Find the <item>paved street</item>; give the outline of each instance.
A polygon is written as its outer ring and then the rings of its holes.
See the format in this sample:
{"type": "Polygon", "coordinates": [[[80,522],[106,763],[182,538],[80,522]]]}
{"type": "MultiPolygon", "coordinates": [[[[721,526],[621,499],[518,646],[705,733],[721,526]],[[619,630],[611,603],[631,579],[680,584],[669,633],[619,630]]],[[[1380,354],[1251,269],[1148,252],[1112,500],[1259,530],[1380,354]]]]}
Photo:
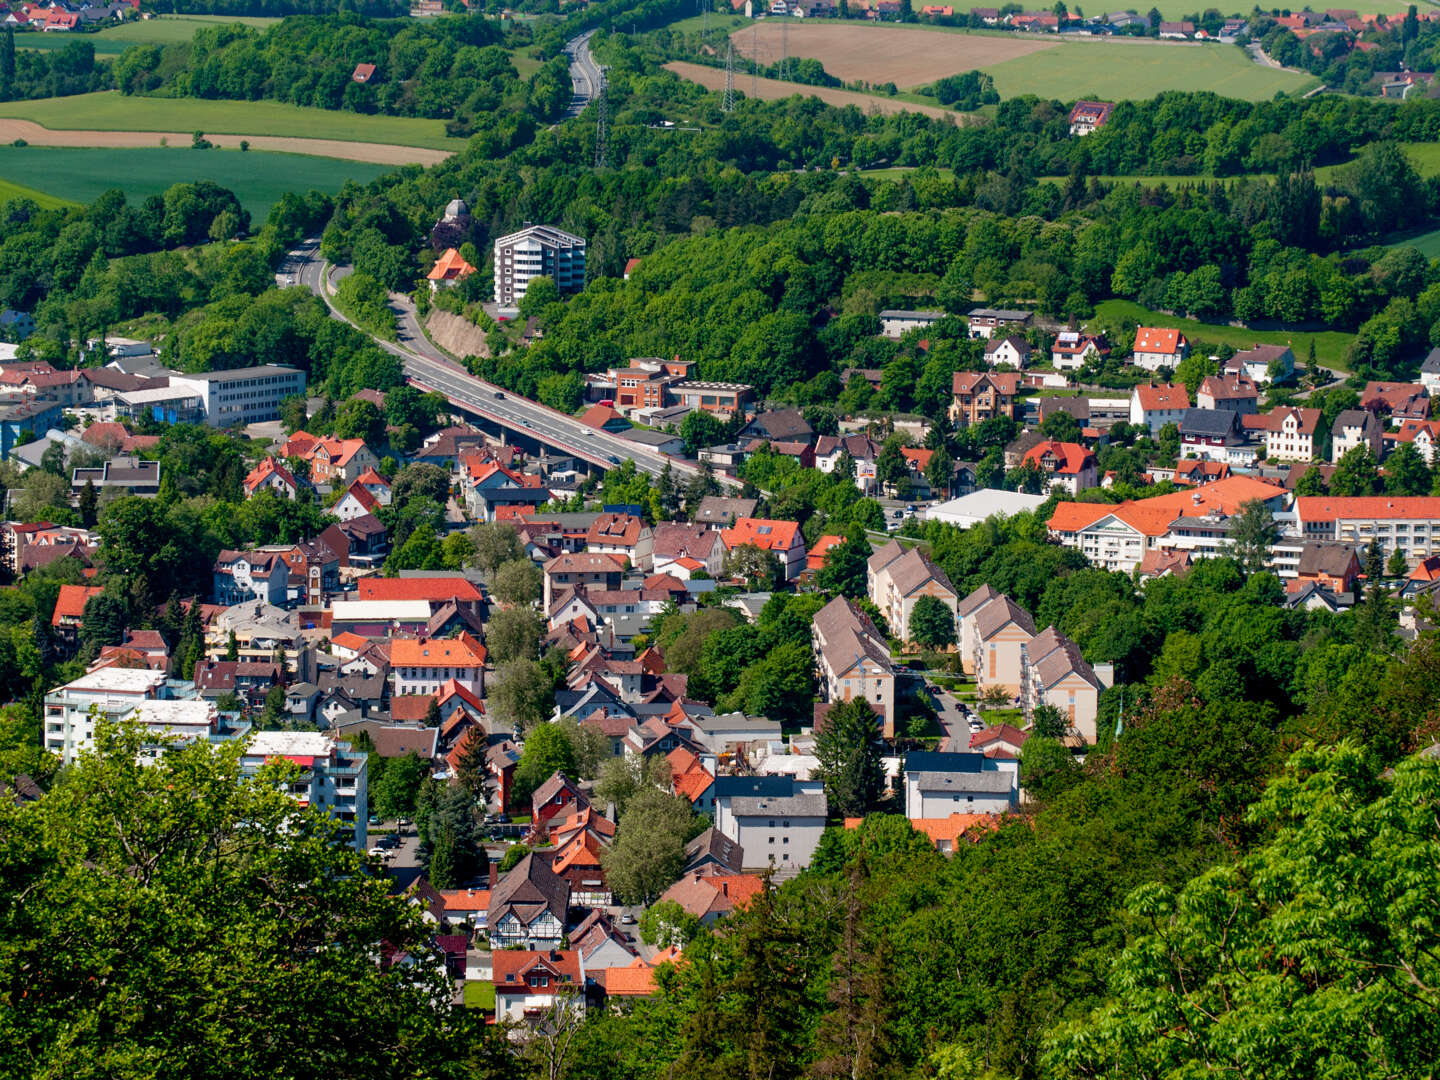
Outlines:
{"type": "Polygon", "coordinates": [[[942,752],[963,752],[968,750],[971,733],[968,721],[960,709],[958,699],[951,693],[942,689],[938,693],[928,695],[937,709],[937,717],[943,731],[943,735],[939,748],[942,752]]]}
{"type": "Polygon", "coordinates": [[[568,41],[563,51],[571,60],[570,71],[573,87],[572,101],[565,114],[567,118],[578,117],[595,97],[601,84],[602,75],[589,49],[589,42],[595,31],[591,30],[568,41]]]}

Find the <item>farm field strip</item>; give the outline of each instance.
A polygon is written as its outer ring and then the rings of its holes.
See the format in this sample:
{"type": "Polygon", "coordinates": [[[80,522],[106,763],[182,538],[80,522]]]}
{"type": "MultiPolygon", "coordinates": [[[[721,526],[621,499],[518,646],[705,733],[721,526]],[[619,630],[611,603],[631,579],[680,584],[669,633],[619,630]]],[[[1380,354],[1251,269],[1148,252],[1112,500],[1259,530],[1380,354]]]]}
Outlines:
{"type": "MultiPolygon", "coordinates": [[[[30,122],[58,137],[65,132],[153,133],[174,140],[179,131],[187,142],[196,129],[209,136],[244,136],[259,149],[259,137],[296,139],[297,145],[263,147],[400,164],[412,161],[429,165],[464,147],[466,140],[446,137],[442,120],[376,116],[295,106],[271,101],[232,101],[126,96],[115,90],[75,96],[0,103],[0,117],[30,122]],[[339,151],[343,144],[385,144],[392,148],[414,148],[404,162],[394,154],[383,158],[380,149],[339,151]],[[424,154],[421,149],[445,153],[424,154]]],[[[5,141],[30,136],[18,133],[0,136],[5,141]]],[[[74,142],[52,142],[48,145],[80,145],[74,142]]],[[[84,145],[108,145],[97,141],[84,145]]]]}
{"type": "MultiPolygon", "coordinates": [[[[828,104],[841,107],[854,105],[867,113],[873,112],[889,114],[903,112],[916,112],[931,116],[961,120],[967,115],[937,106],[917,104],[903,100],[837,89],[812,86],[770,79],[760,78],[754,81],[756,96],[762,100],[779,100],[797,95],[816,97],[828,104]]],[[[673,61],[664,66],[686,80],[700,84],[710,90],[724,90],[725,70],[682,61],[673,61]]],[[[752,76],[736,73],[735,89],[745,95],[751,95],[752,76]]]]}
{"type": "Polygon", "coordinates": [[[256,224],[263,222],[271,205],[287,191],[322,190],[335,193],[349,179],[364,184],[387,171],[387,166],[323,157],[256,151],[131,148],[111,149],[0,146],[0,198],[31,197],[42,204],[89,203],[107,189],[121,188],[133,204],[160,193],[176,183],[206,179],[234,191],[256,224]]]}

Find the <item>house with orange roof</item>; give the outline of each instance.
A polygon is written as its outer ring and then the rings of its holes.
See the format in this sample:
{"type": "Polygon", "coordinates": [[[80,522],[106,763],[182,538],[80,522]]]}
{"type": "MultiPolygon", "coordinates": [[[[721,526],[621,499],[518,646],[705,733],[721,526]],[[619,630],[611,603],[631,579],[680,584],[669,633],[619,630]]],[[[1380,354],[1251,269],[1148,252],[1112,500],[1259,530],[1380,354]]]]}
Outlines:
{"type": "Polygon", "coordinates": [[[805,570],[810,573],[818,572],[826,565],[829,550],[845,542],[846,538],[839,535],[827,534],[819,538],[807,551],[806,564],[805,570]]]}
{"type": "MultiPolygon", "coordinates": [[[[968,813],[954,812],[945,817],[907,819],[912,828],[926,836],[940,853],[948,855],[954,854],[962,843],[978,843],[986,833],[998,828],[1002,819],[1001,815],[985,813],[968,813]]],[[[844,828],[849,829],[858,829],[864,818],[844,818],[844,828]]]]}
{"type": "Polygon", "coordinates": [[[601,969],[599,974],[608,998],[616,998],[621,1000],[642,998],[652,996],[655,990],[654,974],[655,966],[636,955],[629,964],[601,969]]]}
{"type": "Polygon", "coordinates": [[[472,694],[483,697],[485,692],[484,679],[487,656],[486,647],[468,632],[462,632],[458,637],[445,639],[420,638],[416,639],[396,638],[391,643],[391,669],[392,691],[395,695],[410,694],[436,694],[446,682],[452,680],[472,694]]]}
{"type": "Polygon", "coordinates": [[[336,480],[349,484],[367,470],[372,470],[379,465],[379,460],[362,439],[339,439],[327,436],[322,437],[300,430],[290,437],[282,447],[280,457],[296,457],[309,462],[311,469],[311,480],[317,483],[330,483],[336,480]]]}
{"type": "Polygon", "coordinates": [[[607,907],[612,903],[612,894],[606,882],[601,856],[608,846],[597,833],[589,829],[579,829],[557,845],[552,863],[552,870],[570,885],[572,903],[583,906],[607,907]]]}
{"type": "Polygon", "coordinates": [[[487,889],[461,888],[463,889],[436,890],[443,904],[444,916],[452,921],[468,923],[478,929],[486,929],[488,912],[491,900],[491,891],[487,889]]]}
{"type": "Polygon", "coordinates": [[[254,497],[259,491],[267,489],[272,490],[282,497],[293,500],[298,496],[299,485],[291,471],[282,463],[273,457],[267,456],[248,474],[243,483],[243,489],[247,498],[254,497]]]}
{"type": "MultiPolygon", "coordinates": [[[[442,287],[451,287],[460,280],[476,272],[476,268],[465,260],[456,248],[448,248],[440,255],[427,275],[431,291],[435,292],[442,287]]],[[[371,67],[373,72],[373,65],[362,65],[371,67]]]]}
{"type": "Polygon", "coordinates": [[[1097,486],[1098,480],[1095,455],[1085,447],[1076,443],[1046,440],[1029,449],[1022,458],[1022,463],[1032,464],[1045,475],[1047,487],[1060,486],[1073,495],[1078,495],[1080,491],[1097,486]]]}
{"type": "Polygon", "coordinates": [[[1265,439],[1267,457],[1273,460],[1285,462],[1301,461],[1308,462],[1315,458],[1315,436],[1321,416],[1321,410],[1317,409],[1283,406],[1261,416],[1247,419],[1264,421],[1263,431],[1265,439]]]}
{"type": "Polygon", "coordinates": [[[553,949],[538,951],[496,949],[492,954],[492,978],[495,990],[495,1015],[497,1022],[540,1022],[556,1009],[583,1015],[586,1007],[585,975],[578,951],[553,949]]]}
{"type": "Polygon", "coordinates": [[[1416,450],[1427,464],[1435,465],[1437,450],[1440,450],[1440,421],[1407,419],[1403,421],[1398,430],[1386,437],[1396,443],[1410,443],[1416,450]]]}
{"type": "Polygon", "coordinates": [[[775,554],[784,569],[786,580],[793,581],[804,569],[807,553],[803,536],[797,522],[747,517],[738,519],[730,528],[721,530],[720,535],[728,551],[732,552],[739,547],[749,545],[775,554]]]}
{"type": "Polygon", "coordinates": [[[363,487],[373,495],[379,501],[380,505],[390,505],[391,499],[392,485],[374,468],[367,468],[356,478],[355,482],[363,487]]]}
{"type": "Polygon", "coordinates": [[[698,812],[705,813],[713,812],[714,802],[713,792],[715,777],[712,768],[707,767],[695,753],[685,747],[677,747],[666,755],[671,768],[671,783],[673,792],[686,798],[698,812]]]}
{"type": "Polygon", "coordinates": [[[479,588],[466,578],[447,576],[385,577],[371,576],[360,579],[354,599],[361,601],[423,601],[429,604],[433,612],[447,605],[454,605],[460,609],[477,615],[481,614],[484,598],[479,588]]]}
{"type": "Polygon", "coordinates": [[[1360,406],[1381,416],[1389,416],[1392,424],[1398,424],[1407,419],[1424,420],[1428,418],[1430,403],[1429,391],[1423,383],[1397,383],[1372,381],[1367,383],[1360,397],[1360,406]]]}
{"type": "Polygon", "coordinates": [[[631,567],[647,573],[652,569],[654,546],[652,529],[639,517],[631,514],[607,512],[596,517],[587,531],[585,541],[585,552],[611,555],[626,559],[631,567]]]}
{"type": "Polygon", "coordinates": [[[83,624],[84,609],[89,599],[103,592],[101,587],[64,584],[60,586],[50,625],[58,636],[73,644],[83,624]]]}
{"type": "Polygon", "coordinates": [[[664,523],[655,525],[652,531],[652,561],[655,574],[670,573],[682,582],[689,579],[696,570],[702,570],[713,578],[722,572],[727,550],[719,533],[702,524],[664,523]]]}
{"type": "Polygon", "coordinates": [[[1129,422],[1133,425],[1148,427],[1151,437],[1155,437],[1166,424],[1172,423],[1179,424],[1189,406],[1188,390],[1183,383],[1169,384],[1151,384],[1138,385],[1132,389],[1129,422]]]}
{"type": "Polygon", "coordinates": [[[1173,370],[1188,355],[1189,345],[1183,334],[1174,329],[1147,327],[1137,327],[1132,352],[1133,364],[1153,373],[1163,367],[1173,370]]]}
{"type": "Polygon", "coordinates": [[[763,880],[756,874],[727,874],[695,872],[684,876],[667,890],[660,898],[660,902],[673,901],[707,927],[722,917],[747,904],[765,888],[763,880]]]}

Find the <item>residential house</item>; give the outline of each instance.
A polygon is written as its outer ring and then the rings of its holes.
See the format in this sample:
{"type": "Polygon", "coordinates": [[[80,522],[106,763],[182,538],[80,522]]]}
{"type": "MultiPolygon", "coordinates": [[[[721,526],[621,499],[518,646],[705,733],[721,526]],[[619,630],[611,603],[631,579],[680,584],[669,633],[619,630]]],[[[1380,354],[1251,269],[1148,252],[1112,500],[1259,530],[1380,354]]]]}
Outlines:
{"type": "Polygon", "coordinates": [[[1024,455],[1022,462],[1037,467],[1046,477],[1046,488],[1058,486],[1073,494],[1097,486],[1098,480],[1095,455],[1086,447],[1073,443],[1046,440],[1029,449],[1024,455]]]}
{"type": "MultiPolygon", "coordinates": [[[[1407,418],[1391,436],[1395,443],[1410,443],[1427,463],[1433,466],[1436,461],[1437,447],[1440,447],[1440,421],[1421,421],[1407,418]]],[[[1374,416],[1367,412],[1367,416],[1374,416]]]]}
{"type": "Polygon", "coordinates": [[[1061,331],[1051,349],[1051,363],[1054,368],[1063,371],[1078,370],[1088,361],[1093,359],[1099,360],[1109,356],[1111,350],[1102,336],[1072,331],[1061,331]]]}
{"type": "Polygon", "coordinates": [[[653,531],[637,516],[620,513],[604,513],[595,519],[587,532],[585,546],[587,553],[609,555],[626,560],[630,567],[649,573],[653,563],[653,531]]]}
{"type": "Polygon", "coordinates": [[[812,618],[812,643],[820,678],[820,693],[824,700],[834,702],[863,697],[880,710],[884,735],[894,737],[896,673],[889,653],[888,644],[868,617],[847,598],[840,595],[828,603],[812,618]]]}
{"type": "Polygon", "coordinates": [[[1350,450],[1363,445],[1369,449],[1372,459],[1379,463],[1384,453],[1383,435],[1384,425],[1376,413],[1363,409],[1347,409],[1338,414],[1332,427],[1331,461],[1336,464],[1350,450]]]}
{"type": "Polygon", "coordinates": [[[712,826],[691,840],[684,848],[685,859],[683,873],[707,872],[707,874],[724,873],[739,874],[743,865],[743,852],[738,845],[712,826]]]}
{"type": "Polygon", "coordinates": [[[1235,353],[1222,367],[1222,374],[1228,376],[1244,375],[1261,387],[1273,382],[1286,383],[1294,376],[1295,358],[1289,346],[1275,345],[1256,345],[1249,349],[1235,353]]]}
{"type": "MultiPolygon", "coordinates": [[[[735,522],[741,519],[752,517],[758,505],[758,499],[721,496],[706,496],[701,501],[693,516],[696,524],[704,525],[713,530],[721,530],[733,526],[735,522]]],[[[817,455],[817,468],[820,462],[817,455]]]]}
{"type": "Polygon", "coordinates": [[[1233,450],[1246,445],[1246,437],[1242,428],[1240,414],[1229,410],[1214,410],[1199,408],[1187,408],[1178,423],[1182,455],[1220,461],[1230,461],[1233,450]]]}
{"type": "Polygon", "coordinates": [[[1023,648],[1036,634],[1031,615],[1003,594],[978,610],[975,616],[975,642],[974,666],[977,685],[982,693],[992,686],[1000,686],[1010,694],[1018,697],[1023,684],[1022,662],[1023,648]]]}
{"type": "Polygon", "coordinates": [[[277,606],[287,601],[290,568],[277,552],[250,552],[223,550],[219,554],[212,570],[212,595],[215,603],[225,606],[231,606],[253,600],[277,606]]]}
{"type": "Polygon", "coordinates": [[[702,571],[711,578],[719,577],[722,572],[727,550],[721,533],[702,524],[657,524],[652,531],[652,560],[654,573],[671,574],[683,581],[689,580],[692,575],[702,571]]]}
{"type": "Polygon", "coordinates": [[[1196,403],[1199,408],[1211,410],[1230,410],[1246,416],[1258,413],[1259,386],[1246,374],[1226,376],[1216,375],[1206,376],[1202,381],[1196,395],[1196,403]]]}
{"type": "Polygon", "coordinates": [[[1169,423],[1178,424],[1190,406],[1187,389],[1183,383],[1171,384],[1139,384],[1132,389],[1129,420],[1132,425],[1147,426],[1152,438],[1157,436],[1162,428],[1169,423]]]}
{"type": "Polygon", "coordinates": [[[984,360],[991,368],[1004,364],[1016,369],[1024,369],[1034,350],[1024,338],[1012,336],[990,338],[984,349],[984,360]]]}
{"type": "Polygon", "coordinates": [[[819,781],[799,781],[788,775],[775,776],[720,776],[715,781],[715,828],[741,848],[747,869],[803,869],[809,865],[825,828],[828,802],[819,781]]]}
{"type": "Polygon", "coordinates": [[[1188,355],[1189,345],[1183,334],[1174,329],[1147,327],[1137,327],[1132,352],[1132,358],[1135,365],[1153,372],[1163,367],[1172,370],[1188,355]]]}
{"type": "Polygon", "coordinates": [[[79,467],[72,470],[72,492],[79,492],[89,483],[101,492],[111,492],[128,495],[156,495],[160,486],[160,463],[156,461],[144,461],[130,455],[119,455],[105,462],[102,466],[89,468],[79,467]]]}
{"type": "Polygon", "coordinates": [[[712,813],[714,808],[714,795],[713,788],[715,777],[714,758],[708,768],[704,761],[688,748],[677,747],[666,755],[671,768],[671,785],[673,793],[685,797],[699,813],[712,813]]]}
{"type": "Polygon", "coordinates": [[[905,548],[893,539],[871,555],[867,562],[867,586],[870,600],[879,608],[893,636],[902,641],[911,641],[910,618],[916,603],[923,595],[939,600],[954,615],[958,605],[958,595],[944,572],[917,547],[905,548]]]}
{"type": "MultiPolygon", "coordinates": [[[[614,967],[623,967],[639,959],[637,951],[629,942],[626,935],[616,926],[615,919],[605,910],[592,910],[569,934],[570,942],[580,956],[586,972],[602,971],[614,967]]],[[[584,905],[584,901],[578,897],[573,897],[577,904],[584,905]]]]}
{"type": "Polygon", "coordinates": [[[1069,128],[1071,136],[1086,136],[1104,125],[1114,108],[1114,103],[1089,101],[1077,101],[1069,115],[1069,128]]]}
{"type": "Polygon", "coordinates": [[[557,818],[561,821],[590,806],[588,799],[573,780],[557,771],[534,791],[531,798],[532,820],[532,830],[542,834],[548,830],[549,823],[557,818]]]}
{"type": "Polygon", "coordinates": [[[468,632],[462,632],[458,637],[444,639],[422,638],[415,639],[399,638],[391,640],[390,657],[393,692],[396,696],[410,694],[437,694],[445,684],[453,680],[458,686],[483,699],[485,692],[486,647],[468,632]]]}
{"type": "Polygon", "coordinates": [[[704,926],[709,926],[750,901],[765,888],[762,877],[753,874],[708,873],[701,871],[692,871],[685,874],[660,897],[660,902],[673,901],[704,926]]]}
{"type": "Polygon", "coordinates": [[[328,436],[318,437],[303,431],[295,432],[282,449],[282,457],[298,457],[310,462],[312,481],[318,484],[331,484],[337,482],[349,485],[363,473],[378,468],[379,460],[362,439],[340,439],[328,436]]]}
{"type": "Polygon", "coordinates": [[[1195,23],[1188,21],[1161,21],[1158,32],[1160,39],[1187,40],[1195,35],[1195,23]]]}
{"type": "Polygon", "coordinates": [[[947,413],[952,421],[968,426],[1002,415],[1015,418],[1016,410],[1015,399],[1019,391],[1021,375],[1017,373],[980,373],[956,372],[952,379],[952,402],[947,413]]]}
{"type": "Polygon", "coordinates": [[[613,902],[611,891],[606,882],[602,859],[603,852],[614,842],[615,825],[590,807],[586,807],[560,825],[553,825],[551,831],[555,846],[552,870],[568,883],[572,902],[580,906],[606,907],[613,902]]]}
{"type": "Polygon", "coordinates": [[[911,330],[926,328],[946,316],[944,311],[927,311],[888,309],[880,312],[878,316],[881,322],[881,335],[889,338],[898,339],[911,330]]]}
{"type": "Polygon", "coordinates": [[[337,502],[330,508],[330,512],[341,522],[351,521],[365,515],[373,515],[381,506],[379,499],[366,488],[358,483],[352,483],[337,502]]]}
{"type": "Polygon", "coordinates": [[[495,991],[495,1016],[497,1022],[522,1022],[543,1023],[556,1013],[583,1015],[586,1009],[586,974],[579,952],[573,949],[561,950],[554,945],[537,950],[495,950],[492,954],[492,979],[495,991]]]}
{"type": "Polygon", "coordinates": [[[793,581],[804,569],[807,552],[800,526],[795,522],[747,517],[737,520],[734,525],[720,532],[728,553],[739,547],[749,545],[774,554],[779,561],[787,581],[793,581]]]}
{"type": "Polygon", "coordinates": [[[745,438],[773,443],[780,442],[814,442],[814,429],[797,409],[783,409],[761,412],[744,427],[739,435],[745,438]]]}
{"type": "Polygon", "coordinates": [[[59,590],[51,620],[52,633],[68,645],[73,646],[83,625],[84,610],[90,598],[100,594],[104,590],[98,586],[86,586],[70,584],[61,584],[59,590]]]}
{"type": "Polygon", "coordinates": [[[1423,384],[1372,382],[1367,383],[1361,395],[1360,406],[1382,417],[1389,416],[1392,424],[1398,424],[1407,419],[1424,420],[1428,418],[1430,403],[1429,393],[1423,384]]]}
{"type": "Polygon", "coordinates": [[[1301,550],[1296,580],[1303,583],[1313,583],[1332,592],[1342,594],[1351,592],[1357,579],[1361,576],[1362,566],[1356,544],[1325,541],[1312,541],[1304,544],[1301,550]]]}
{"type": "Polygon", "coordinates": [[[494,956],[501,956],[503,951],[517,946],[528,949],[556,949],[565,935],[570,898],[569,883],[554,872],[551,863],[553,853],[531,852],[493,885],[487,923],[494,956]]]}
{"type": "Polygon", "coordinates": [[[1035,710],[1044,704],[1057,708],[1066,721],[1068,736],[1089,745],[1096,743],[1099,697],[1104,687],[1091,665],[1085,661],[1078,646],[1051,625],[1023,646],[1021,702],[1028,725],[1033,724],[1035,710]]]}
{"type": "Polygon", "coordinates": [[[1431,397],[1440,396],[1440,348],[1433,348],[1426,356],[1422,362],[1420,370],[1420,383],[1431,397]]]}
{"type": "Polygon", "coordinates": [[[909,819],[931,819],[944,817],[952,813],[1005,813],[1018,803],[1018,772],[1012,763],[990,758],[981,753],[912,751],[904,757],[905,813],[909,819]]]}
{"type": "Polygon", "coordinates": [[[1321,410],[1282,405],[1263,417],[1266,422],[1264,430],[1267,458],[1279,461],[1311,461],[1315,455],[1314,437],[1321,417],[1321,410]]]}
{"type": "Polygon", "coordinates": [[[544,565],[544,585],[543,606],[548,612],[559,591],[568,586],[582,586],[587,589],[618,590],[626,567],[623,559],[611,554],[581,552],[563,554],[552,559],[544,565]]]}
{"type": "Polygon", "coordinates": [[[880,450],[868,436],[857,433],[835,436],[819,436],[815,446],[815,467],[825,473],[832,473],[846,454],[855,463],[857,484],[864,490],[867,486],[865,478],[873,479],[873,468],[880,450]]]}
{"type": "Polygon", "coordinates": [[[1030,322],[1033,313],[1018,310],[1002,309],[974,308],[966,315],[969,338],[974,339],[984,338],[989,340],[996,331],[1004,331],[1012,327],[1022,331],[1030,322]]]}
{"type": "Polygon", "coordinates": [[[476,268],[467,262],[456,248],[448,248],[439,256],[426,276],[432,293],[443,287],[451,287],[460,280],[476,272],[476,268]]]}
{"type": "Polygon", "coordinates": [[[293,500],[299,494],[299,484],[289,469],[274,457],[267,456],[244,478],[243,489],[247,499],[253,497],[262,490],[272,490],[282,497],[293,500]]]}

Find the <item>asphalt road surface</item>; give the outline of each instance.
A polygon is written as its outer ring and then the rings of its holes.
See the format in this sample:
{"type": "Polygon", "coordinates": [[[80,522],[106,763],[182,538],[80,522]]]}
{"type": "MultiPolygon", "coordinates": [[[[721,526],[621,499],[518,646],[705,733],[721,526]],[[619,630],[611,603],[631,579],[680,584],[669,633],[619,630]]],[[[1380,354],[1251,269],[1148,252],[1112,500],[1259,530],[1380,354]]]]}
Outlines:
{"type": "Polygon", "coordinates": [[[573,87],[572,102],[564,115],[577,118],[597,95],[602,85],[602,75],[591,54],[588,43],[595,31],[591,30],[570,40],[562,50],[570,59],[570,75],[573,87]]]}
{"type": "MultiPolygon", "coordinates": [[[[391,294],[391,304],[398,316],[399,342],[393,343],[376,338],[376,344],[402,359],[408,379],[422,389],[438,391],[459,405],[558,451],[602,468],[611,468],[632,459],[639,471],[658,477],[668,462],[677,480],[689,478],[699,471],[695,465],[671,458],[619,436],[581,424],[577,419],[470,375],[463,367],[445,357],[425,336],[409,298],[391,294]]],[[[324,299],[333,317],[349,322],[334,306],[321,280],[324,273],[341,276],[345,268],[327,269],[314,238],[288,253],[276,276],[280,283],[301,285],[324,299]]],[[[739,482],[717,473],[717,480],[724,486],[738,487],[739,482]]]]}

